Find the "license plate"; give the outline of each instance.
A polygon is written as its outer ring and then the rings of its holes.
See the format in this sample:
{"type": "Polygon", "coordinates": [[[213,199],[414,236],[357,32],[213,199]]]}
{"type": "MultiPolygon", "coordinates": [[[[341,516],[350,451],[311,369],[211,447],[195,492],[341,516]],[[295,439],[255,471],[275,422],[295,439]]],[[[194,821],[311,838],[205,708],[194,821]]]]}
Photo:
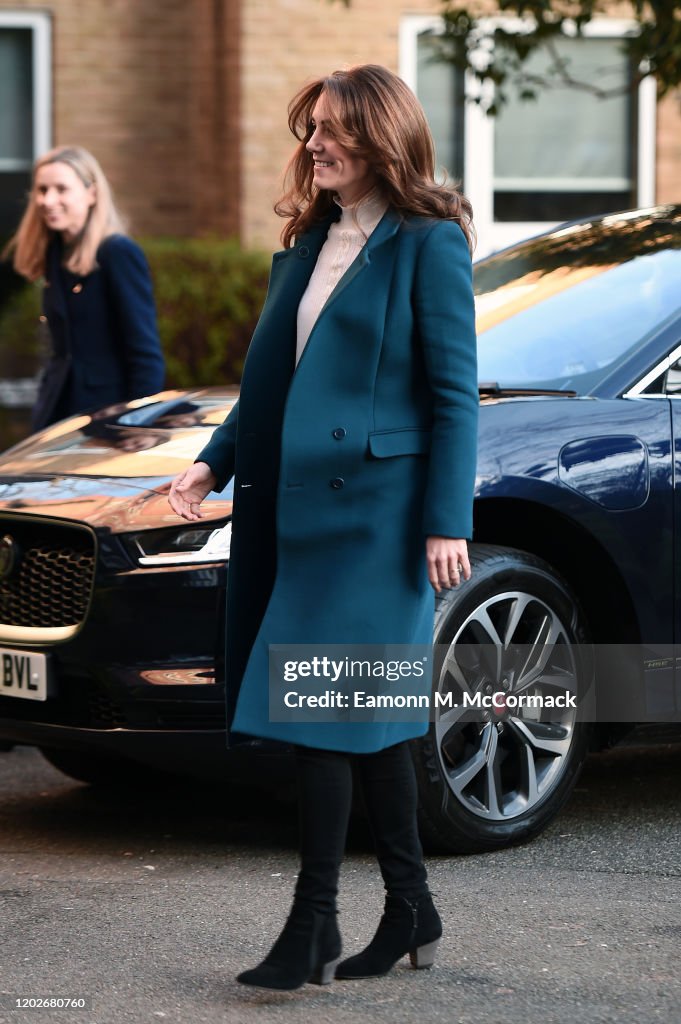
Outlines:
{"type": "Polygon", "coordinates": [[[4,648],[0,648],[0,696],[7,696],[35,700],[46,700],[48,695],[47,674],[47,656],[41,654],[4,648]]]}

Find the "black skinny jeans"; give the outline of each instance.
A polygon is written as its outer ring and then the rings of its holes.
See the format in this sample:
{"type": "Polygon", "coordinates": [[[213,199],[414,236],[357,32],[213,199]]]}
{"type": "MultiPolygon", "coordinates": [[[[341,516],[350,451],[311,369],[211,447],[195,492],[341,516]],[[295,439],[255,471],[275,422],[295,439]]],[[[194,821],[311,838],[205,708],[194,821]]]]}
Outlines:
{"type": "Polygon", "coordinates": [[[295,890],[296,901],[308,903],[322,910],[335,910],[340,868],[344,853],[352,796],[354,766],[364,802],[379,864],[388,895],[415,899],[428,892],[427,879],[417,827],[417,788],[413,765],[407,742],[402,742],[374,753],[354,754],[295,746],[298,776],[301,867],[295,890]]]}

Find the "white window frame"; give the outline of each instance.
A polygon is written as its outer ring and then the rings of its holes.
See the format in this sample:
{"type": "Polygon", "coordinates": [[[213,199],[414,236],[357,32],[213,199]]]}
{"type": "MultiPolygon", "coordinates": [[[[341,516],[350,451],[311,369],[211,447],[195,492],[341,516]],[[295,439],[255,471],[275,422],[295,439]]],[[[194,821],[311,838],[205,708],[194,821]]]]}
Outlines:
{"type": "MultiPolygon", "coordinates": [[[[464,115],[464,164],[463,191],[472,203],[478,240],[476,255],[483,256],[520,240],[549,230],[559,222],[495,222],[493,214],[494,188],[494,119],[487,116],[478,104],[466,101],[464,115]]],[[[655,204],[656,116],[656,84],[653,76],[647,76],[638,87],[637,186],[636,202],[639,207],[649,207],[655,204]]],[[[415,92],[417,84],[417,37],[428,30],[435,33],[442,31],[443,20],[437,15],[407,15],[401,19],[399,31],[399,74],[415,92]]],[[[583,28],[584,37],[601,38],[621,38],[636,30],[636,22],[630,19],[597,18],[583,28]]],[[[492,28],[502,25],[508,28],[521,23],[519,19],[499,18],[482,19],[481,25],[492,28]]],[[[480,94],[480,83],[467,71],[464,86],[467,98],[480,94]]],[[[488,87],[490,93],[494,90],[490,83],[488,87]]]]}
{"type": "Polygon", "coordinates": [[[49,13],[34,11],[14,11],[0,10],[0,29],[7,28],[31,29],[33,35],[32,64],[33,108],[33,125],[32,154],[33,158],[30,162],[9,158],[0,158],[0,172],[30,171],[35,158],[52,147],[52,101],[51,92],[52,70],[51,41],[51,21],[49,13]]]}

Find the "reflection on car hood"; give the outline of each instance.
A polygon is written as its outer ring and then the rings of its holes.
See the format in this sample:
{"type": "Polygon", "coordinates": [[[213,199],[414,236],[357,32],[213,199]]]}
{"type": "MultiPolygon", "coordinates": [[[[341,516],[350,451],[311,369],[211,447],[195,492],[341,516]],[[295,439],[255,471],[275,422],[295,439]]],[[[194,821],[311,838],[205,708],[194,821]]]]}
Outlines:
{"type": "Polygon", "coordinates": [[[131,447],[123,448],[85,435],[80,431],[71,431],[34,444],[13,456],[7,455],[0,459],[0,473],[7,474],[47,475],[69,473],[77,476],[98,477],[104,476],[120,479],[134,480],[173,476],[192,462],[209,439],[212,431],[202,429],[183,433],[164,432],[168,435],[151,437],[150,432],[143,432],[139,438],[129,437],[125,439],[131,447]],[[139,448],[134,447],[135,440],[141,444],[139,448]]]}
{"type": "MultiPolygon", "coordinates": [[[[181,525],[182,521],[170,508],[167,499],[170,481],[155,481],[155,489],[132,485],[109,478],[92,479],[55,475],[51,479],[10,480],[0,475],[0,517],[3,513],[39,516],[82,522],[96,529],[103,528],[116,533],[181,525]]],[[[232,502],[224,497],[212,494],[203,502],[204,521],[222,520],[231,514],[232,502]]]]}
{"type": "MultiPolygon", "coordinates": [[[[32,436],[0,456],[0,512],[39,515],[81,521],[95,527],[107,527],[115,532],[179,525],[180,521],[167,504],[167,496],[172,478],[192,462],[229,411],[236,397],[235,389],[215,388],[192,392],[167,392],[143,400],[111,407],[91,416],[74,417],[60,422],[32,436]]],[[[206,520],[222,519],[231,513],[231,495],[209,495],[203,506],[206,520]]]]}
{"type": "Polygon", "coordinates": [[[134,402],[109,407],[94,414],[74,417],[61,421],[30,437],[0,457],[0,475],[48,475],[61,474],[134,480],[172,477],[194,460],[215,429],[225,418],[236,398],[233,389],[215,389],[192,392],[167,392],[134,402]]]}

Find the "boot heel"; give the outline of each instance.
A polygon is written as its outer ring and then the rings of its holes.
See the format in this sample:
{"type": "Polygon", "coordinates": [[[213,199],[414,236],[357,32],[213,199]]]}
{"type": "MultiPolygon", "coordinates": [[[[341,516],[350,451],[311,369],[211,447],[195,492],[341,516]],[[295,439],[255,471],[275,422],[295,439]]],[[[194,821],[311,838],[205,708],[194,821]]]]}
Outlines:
{"type": "Polygon", "coordinates": [[[308,981],[315,981],[319,984],[328,984],[333,978],[336,966],[340,958],[341,942],[335,916],[294,901],[289,916],[283,929],[266,958],[256,967],[238,974],[237,981],[243,984],[272,990],[289,991],[300,988],[308,981]],[[338,950],[338,958],[328,959],[334,950],[338,950]]]}
{"type": "Polygon", "coordinates": [[[433,966],[440,938],[409,951],[409,956],[412,967],[416,969],[428,969],[433,966]]]}
{"type": "Polygon", "coordinates": [[[309,979],[309,983],[320,985],[330,984],[334,979],[336,970],[341,958],[340,956],[333,960],[319,966],[309,979]]]}

